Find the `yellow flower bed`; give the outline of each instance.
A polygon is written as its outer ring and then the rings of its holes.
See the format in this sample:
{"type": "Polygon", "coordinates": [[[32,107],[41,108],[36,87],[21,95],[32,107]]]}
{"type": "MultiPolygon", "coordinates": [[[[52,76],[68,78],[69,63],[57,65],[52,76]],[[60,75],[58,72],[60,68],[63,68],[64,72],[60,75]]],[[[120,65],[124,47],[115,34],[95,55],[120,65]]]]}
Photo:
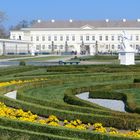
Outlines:
{"type": "Polygon", "coordinates": [[[27,83],[35,82],[47,80],[47,78],[34,78],[36,79],[24,80],[14,80],[7,82],[0,82],[0,87],[8,86],[13,85],[17,85],[27,83]]]}
{"type": "Polygon", "coordinates": [[[55,116],[53,115],[51,115],[47,118],[42,118],[37,115],[30,112],[31,111],[26,112],[21,109],[16,109],[8,107],[4,104],[5,103],[0,102],[0,117],[6,117],[12,119],[14,119],[22,121],[26,121],[35,123],[39,123],[44,125],[57,126],[61,126],[74,129],[85,130],[90,130],[96,132],[104,133],[108,134],[124,136],[129,137],[140,137],[140,129],[136,131],[130,131],[126,133],[122,133],[120,132],[116,129],[111,127],[110,128],[102,127],[104,126],[100,123],[90,124],[91,123],[85,124],[81,121],[79,119],[70,121],[67,120],[61,121],[55,116]]]}

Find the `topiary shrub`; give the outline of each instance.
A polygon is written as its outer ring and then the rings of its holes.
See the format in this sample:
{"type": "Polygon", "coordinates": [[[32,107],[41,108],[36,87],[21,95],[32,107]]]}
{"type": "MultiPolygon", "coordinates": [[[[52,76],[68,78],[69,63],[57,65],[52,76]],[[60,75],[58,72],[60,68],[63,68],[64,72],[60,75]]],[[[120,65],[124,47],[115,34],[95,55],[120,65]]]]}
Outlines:
{"type": "Polygon", "coordinates": [[[25,66],[26,64],[26,62],[22,60],[19,62],[19,66],[25,66]]]}

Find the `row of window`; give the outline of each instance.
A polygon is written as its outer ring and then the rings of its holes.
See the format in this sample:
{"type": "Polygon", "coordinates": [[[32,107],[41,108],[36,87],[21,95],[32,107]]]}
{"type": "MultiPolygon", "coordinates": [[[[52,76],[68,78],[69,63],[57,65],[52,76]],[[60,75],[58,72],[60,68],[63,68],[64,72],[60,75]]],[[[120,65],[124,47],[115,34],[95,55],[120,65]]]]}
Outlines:
{"type": "MultiPolygon", "coordinates": [[[[49,46],[42,45],[42,48],[41,45],[36,45],[36,50],[39,50],[44,49],[42,50],[46,49],[47,46],[48,49],[52,49],[52,45],[47,45],[49,46]]],[[[61,49],[64,49],[64,45],[55,45],[54,44],[53,49],[59,49],[57,48],[61,49]]]]}
{"type": "MultiPolygon", "coordinates": [[[[51,37],[53,36],[48,36],[46,39],[46,36],[41,36],[43,37],[36,36],[35,40],[38,41],[65,41],[63,40],[68,41],[75,41],[76,39],[74,35],[72,36],[64,36],[66,37],[62,36],[58,36],[60,37],[56,36],[51,37]]],[[[104,36],[100,35],[98,39],[100,41],[104,41],[102,40],[109,41],[113,41],[117,38],[116,37],[112,35],[113,36],[107,36],[109,35],[104,36]]],[[[90,40],[94,41],[97,40],[97,37],[93,36],[88,36],[90,35],[86,36],[80,36],[80,41],[87,40],[85,41],[90,41],[90,40]]],[[[135,36],[130,37],[132,38],[132,40],[140,41],[139,40],[139,36],[137,35],[135,36]]],[[[119,42],[121,39],[121,38],[118,34],[117,39],[119,42]]],[[[33,35],[31,38],[31,41],[34,41],[33,35]]]]}
{"type": "MultiPolygon", "coordinates": [[[[47,41],[54,41],[52,40],[57,41],[58,41],[58,37],[56,36],[53,37],[53,38],[50,36],[48,36],[47,41]]],[[[36,41],[42,41],[46,41],[46,37],[44,36],[43,35],[41,40],[40,40],[39,36],[36,36],[36,41]]],[[[70,36],[66,36],[65,39],[66,41],[70,41],[70,36]]],[[[62,36],[60,36],[59,40],[62,41],[64,41],[64,37],[62,36]]],[[[75,36],[72,36],[71,39],[73,41],[75,41],[75,36]]],[[[33,41],[33,37],[31,37],[31,41],[33,41]]]]}
{"type": "MultiPolygon", "coordinates": [[[[51,45],[36,45],[36,50],[41,50],[42,49],[44,50],[44,49],[52,49],[53,46],[53,49],[64,49],[65,45],[54,45],[54,46],[51,45]]],[[[105,49],[115,49],[116,48],[116,49],[121,49],[121,45],[119,45],[115,47],[115,45],[105,45],[105,49]],[[117,47],[117,48],[116,47],[117,47]]],[[[140,48],[140,45],[136,45],[136,49],[139,49],[140,48]]],[[[135,47],[133,45],[130,45],[131,47],[135,47]]]]}
{"type": "MultiPolygon", "coordinates": [[[[115,45],[106,45],[106,49],[113,48],[111,49],[115,49],[115,45]]],[[[129,45],[135,49],[140,49],[140,45],[131,45],[133,44],[129,45]]],[[[117,48],[120,49],[121,49],[121,45],[118,45],[117,48]]]]}

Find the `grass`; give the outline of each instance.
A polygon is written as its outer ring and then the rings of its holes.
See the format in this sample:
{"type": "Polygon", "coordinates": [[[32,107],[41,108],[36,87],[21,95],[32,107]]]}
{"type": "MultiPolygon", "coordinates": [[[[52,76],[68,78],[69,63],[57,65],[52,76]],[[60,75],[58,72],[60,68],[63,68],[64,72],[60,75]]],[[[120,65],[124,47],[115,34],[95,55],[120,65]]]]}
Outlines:
{"type": "Polygon", "coordinates": [[[119,91],[125,93],[131,94],[133,97],[133,99],[137,106],[140,106],[140,88],[130,88],[132,89],[128,89],[118,90],[119,91]]]}
{"type": "Polygon", "coordinates": [[[103,61],[107,60],[112,61],[113,60],[117,60],[118,58],[118,56],[109,56],[101,55],[103,56],[98,55],[96,56],[87,56],[75,57],[76,60],[88,61],[101,60],[105,60],[103,61]]]}
{"type": "Polygon", "coordinates": [[[9,55],[5,56],[0,56],[0,59],[5,59],[16,58],[25,57],[29,57],[29,55],[9,55]]]}
{"type": "MultiPolygon", "coordinates": [[[[102,55],[97,55],[95,56],[84,56],[76,57],[72,58],[72,60],[77,61],[82,61],[97,62],[110,62],[112,64],[119,64],[118,55],[108,55],[110,56],[102,55]]],[[[140,60],[140,56],[138,55],[136,56],[135,57],[136,62],[137,61],[140,60]]]]}
{"type": "MultiPolygon", "coordinates": [[[[30,61],[46,61],[51,60],[60,59],[61,61],[61,59],[69,57],[70,56],[36,56],[38,57],[25,58],[19,60],[30,61]]],[[[19,59],[15,60],[17,59],[13,60],[11,61],[16,61],[19,59]]]]}
{"type": "MultiPolygon", "coordinates": [[[[41,77],[47,77],[48,79],[46,82],[44,87],[34,87],[30,88],[28,87],[23,89],[23,95],[29,98],[33,99],[29,101],[22,99],[16,100],[18,101],[13,100],[10,102],[14,103],[9,105],[15,107],[18,103],[20,107],[24,107],[26,111],[26,107],[32,111],[32,107],[34,106],[33,112],[36,113],[37,107],[41,107],[45,109],[45,106],[48,110],[41,115],[47,115],[51,109],[57,109],[57,113],[61,115],[63,111],[64,117],[71,118],[73,117],[73,114],[79,115],[79,113],[82,117],[85,115],[95,115],[96,117],[105,116],[113,117],[117,114],[119,116],[115,116],[118,120],[121,118],[120,116],[123,115],[128,119],[124,120],[127,122],[129,119],[139,121],[138,119],[140,116],[132,113],[123,113],[111,111],[108,111],[108,109],[97,109],[97,110],[93,107],[85,107],[78,105],[73,105],[70,103],[64,101],[66,91],[70,88],[97,87],[97,85],[100,90],[100,86],[116,84],[128,84],[133,83],[134,78],[140,78],[140,65],[132,66],[107,65],[94,65],[86,66],[81,65],[77,66],[67,66],[45,67],[34,67],[30,66],[26,67],[9,67],[9,69],[1,68],[0,71],[1,74],[0,79],[2,81],[6,80],[23,79],[31,79],[41,77]],[[50,104],[46,104],[44,105],[40,103],[48,100],[50,104]],[[35,98],[41,101],[39,102],[33,102],[35,98]],[[57,107],[51,105],[56,103],[57,107]],[[31,107],[28,105],[32,105],[31,107]],[[61,108],[58,107],[61,106],[61,108]]],[[[135,101],[137,106],[140,106],[140,88],[133,88],[127,89],[123,89],[117,90],[123,93],[128,93],[134,96],[135,101]]],[[[43,57],[38,59],[33,58],[30,60],[44,61],[50,57],[43,57]]],[[[27,61],[30,61],[28,58],[27,61]]],[[[42,110],[39,112],[43,112],[42,110]]],[[[54,58],[57,59],[57,57],[54,58]]],[[[3,100],[6,101],[6,99],[3,100]]]]}
{"type": "Polygon", "coordinates": [[[106,81],[101,83],[99,82],[94,82],[94,79],[90,80],[88,80],[88,76],[86,80],[83,76],[83,79],[80,79],[80,84],[79,81],[75,82],[71,81],[73,82],[68,82],[65,84],[61,85],[49,86],[44,88],[40,88],[25,90],[24,93],[29,96],[32,97],[36,97],[38,99],[48,100],[52,102],[56,102],[60,103],[58,102],[64,103],[63,99],[64,97],[65,90],[69,88],[73,88],[82,87],[89,86],[93,86],[101,84],[105,84],[118,83],[124,83],[126,82],[127,83],[131,81],[125,80],[110,81],[108,82],[106,81]]]}

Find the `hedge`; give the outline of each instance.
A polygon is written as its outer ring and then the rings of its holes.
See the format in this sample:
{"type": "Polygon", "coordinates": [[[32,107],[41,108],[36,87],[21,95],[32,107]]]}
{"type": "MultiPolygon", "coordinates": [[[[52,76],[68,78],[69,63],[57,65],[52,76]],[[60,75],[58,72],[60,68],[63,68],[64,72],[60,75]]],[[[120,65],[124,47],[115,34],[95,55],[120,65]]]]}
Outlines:
{"type": "Polygon", "coordinates": [[[125,105],[125,109],[130,112],[140,113],[140,106],[136,106],[135,102],[133,100],[133,96],[131,94],[127,93],[116,92],[113,90],[118,89],[133,88],[135,87],[140,88],[140,84],[136,83],[132,84],[117,84],[111,85],[98,89],[91,90],[89,94],[89,98],[96,98],[111,99],[121,100],[124,101],[125,105]]]}
{"type": "MultiPolygon", "coordinates": [[[[0,125],[8,127],[12,127],[13,129],[17,129],[28,130],[27,132],[33,131],[35,133],[37,132],[40,136],[42,133],[46,133],[46,135],[54,137],[56,135],[62,137],[70,137],[76,139],[80,139],[93,140],[138,140],[138,138],[125,137],[121,136],[112,135],[106,134],[104,132],[104,134],[87,130],[82,130],[66,128],[61,126],[57,127],[45,125],[41,125],[41,124],[27,122],[15,120],[8,119],[6,118],[1,118],[0,116],[0,125]],[[51,134],[55,135],[54,136],[50,135],[51,134]]],[[[58,136],[57,138],[59,138],[58,136]]]]}
{"type": "Polygon", "coordinates": [[[80,106],[74,105],[65,104],[61,103],[57,104],[59,103],[55,103],[50,101],[45,100],[37,99],[33,97],[27,96],[26,93],[23,92],[22,94],[20,91],[18,91],[17,98],[20,100],[28,102],[37,104],[42,105],[46,107],[51,107],[63,110],[66,110],[71,111],[84,113],[97,114],[109,116],[114,116],[123,118],[136,119],[140,119],[140,116],[136,114],[125,113],[121,112],[114,111],[108,110],[110,111],[98,109],[87,107],[80,106]]]}
{"type": "Polygon", "coordinates": [[[52,114],[57,116],[59,119],[64,120],[64,119],[71,120],[79,119],[84,122],[87,123],[93,123],[100,122],[105,126],[110,126],[122,129],[136,129],[138,127],[139,123],[137,123],[137,121],[128,120],[121,118],[102,115],[98,115],[83,113],[77,113],[70,111],[66,111],[49,107],[45,107],[38,105],[25,102],[11,99],[7,98],[8,97],[1,96],[0,101],[4,102],[8,105],[17,108],[22,108],[22,109],[27,111],[29,110],[41,116],[47,116],[52,115],[52,114]]]}
{"type": "Polygon", "coordinates": [[[138,124],[135,120],[134,122],[131,120],[126,120],[125,118],[113,117],[106,115],[95,115],[84,113],[77,112],[77,113],[70,111],[63,110],[50,107],[46,107],[38,105],[25,102],[16,100],[9,99],[9,98],[1,96],[0,100],[6,103],[7,105],[12,106],[18,108],[23,108],[25,110],[30,110],[35,113],[45,116],[52,115],[52,114],[57,116],[61,119],[63,120],[66,119],[71,120],[75,119],[79,119],[83,121],[84,122],[93,122],[91,123],[100,122],[104,124],[102,125],[109,126],[125,129],[123,128],[128,129],[130,128],[135,129],[138,125],[138,124]]]}
{"type": "Polygon", "coordinates": [[[82,139],[69,138],[67,137],[57,136],[50,134],[44,133],[40,133],[31,131],[27,131],[27,128],[23,128],[26,130],[19,129],[15,129],[10,127],[0,126],[0,139],[3,140],[80,140],[82,139]]]}
{"type": "Polygon", "coordinates": [[[7,69],[8,68],[1,68],[0,71],[0,76],[8,75],[10,74],[14,74],[17,73],[15,74],[28,71],[31,71],[35,69],[36,69],[40,68],[36,66],[21,66],[19,67],[11,67],[7,69]]]}

